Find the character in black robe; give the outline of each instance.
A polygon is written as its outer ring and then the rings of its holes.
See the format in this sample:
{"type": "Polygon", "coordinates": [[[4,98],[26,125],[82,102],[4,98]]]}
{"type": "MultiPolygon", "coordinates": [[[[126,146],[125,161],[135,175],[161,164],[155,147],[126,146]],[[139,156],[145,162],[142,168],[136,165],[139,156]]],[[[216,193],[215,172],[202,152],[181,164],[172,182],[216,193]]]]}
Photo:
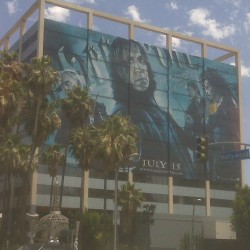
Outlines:
{"type": "Polygon", "coordinates": [[[219,73],[217,69],[207,68],[202,77],[202,81],[210,106],[210,112],[206,126],[206,133],[208,136],[210,145],[208,167],[209,165],[209,178],[213,180],[234,181],[238,181],[240,177],[240,167],[238,163],[234,161],[230,161],[224,162],[219,160],[219,153],[226,151],[234,151],[240,150],[238,142],[240,141],[239,114],[238,104],[235,100],[232,89],[224,77],[219,73]],[[211,144],[217,145],[213,148],[211,144]]]}
{"type": "Polygon", "coordinates": [[[184,129],[187,134],[195,140],[197,136],[201,136],[203,134],[204,128],[205,122],[204,124],[205,118],[205,101],[203,97],[200,94],[198,87],[194,81],[189,81],[186,85],[187,92],[190,100],[190,102],[185,112],[185,122],[184,129]]]}
{"type": "Polygon", "coordinates": [[[139,127],[140,135],[139,149],[140,151],[140,169],[146,172],[153,169],[166,170],[169,174],[182,176],[186,178],[194,178],[193,165],[188,149],[186,145],[187,139],[184,132],[175,121],[169,112],[158,106],[154,97],[156,86],[152,70],[143,47],[139,43],[120,38],[116,38],[111,45],[110,64],[113,91],[116,104],[112,114],[120,113],[131,116],[133,122],[139,127]]]}
{"type": "Polygon", "coordinates": [[[211,142],[235,142],[239,141],[240,136],[239,125],[239,111],[238,106],[236,102],[229,84],[221,74],[217,70],[212,68],[208,68],[204,73],[203,81],[203,85],[205,89],[207,97],[210,103],[211,107],[209,116],[207,124],[207,131],[211,142]]]}

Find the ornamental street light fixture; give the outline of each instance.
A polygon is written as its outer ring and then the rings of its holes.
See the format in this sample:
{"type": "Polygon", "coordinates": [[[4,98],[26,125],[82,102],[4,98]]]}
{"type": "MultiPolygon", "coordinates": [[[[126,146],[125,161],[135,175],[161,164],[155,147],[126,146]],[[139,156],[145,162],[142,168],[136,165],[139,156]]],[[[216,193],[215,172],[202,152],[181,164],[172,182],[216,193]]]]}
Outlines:
{"type": "Polygon", "coordinates": [[[33,238],[34,234],[33,236],[34,232],[33,233],[34,229],[33,231],[34,224],[34,221],[40,216],[36,213],[32,214],[28,213],[26,213],[27,218],[30,224],[29,240],[29,243],[32,244],[33,244],[33,238]]]}

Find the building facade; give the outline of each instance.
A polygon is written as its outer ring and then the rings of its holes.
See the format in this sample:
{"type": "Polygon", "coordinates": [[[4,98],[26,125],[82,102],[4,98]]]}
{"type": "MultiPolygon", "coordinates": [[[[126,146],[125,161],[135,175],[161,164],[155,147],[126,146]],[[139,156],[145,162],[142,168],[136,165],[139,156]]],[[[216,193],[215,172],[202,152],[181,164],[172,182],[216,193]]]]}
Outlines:
{"type": "MultiPolygon", "coordinates": [[[[129,181],[142,190],[147,203],[156,204],[155,223],[151,227],[151,249],[178,249],[179,243],[184,234],[191,231],[202,235],[207,239],[234,239],[235,235],[230,229],[229,218],[232,212],[232,201],[235,195],[235,185],[244,183],[243,166],[238,162],[222,161],[219,156],[222,152],[240,149],[226,142],[241,142],[241,109],[240,58],[239,51],[229,47],[176,33],[171,31],[125,19],[72,4],[65,3],[55,0],[38,0],[0,41],[0,49],[10,49],[18,52],[20,60],[28,60],[36,56],[48,55],[52,57],[54,67],[60,72],[61,80],[50,98],[64,98],[66,90],[76,84],[89,89],[96,102],[96,110],[91,122],[95,122],[117,113],[129,115],[140,130],[139,155],[128,168],[120,170],[119,186],[129,181]],[[43,18],[47,5],[63,7],[81,14],[86,22],[86,27],[80,27],[43,18]],[[200,163],[196,156],[196,137],[209,136],[209,157],[207,163],[200,163]],[[139,32],[154,32],[166,39],[166,47],[159,47],[136,39],[139,32]],[[122,32],[115,35],[110,30],[94,31],[94,24],[96,19],[115,24],[122,32]],[[188,45],[188,51],[173,51],[173,39],[179,39],[188,45]],[[34,15],[38,18],[26,31],[25,26],[28,19],[34,15]],[[14,35],[19,32],[18,37],[14,35]]],[[[111,173],[106,182],[99,166],[94,166],[87,174],[83,182],[85,186],[84,201],[85,207],[90,210],[113,210],[114,177],[111,173]]],[[[62,202],[62,208],[79,208],[81,193],[81,171],[73,156],[68,155],[65,172],[62,202]]],[[[49,205],[51,180],[44,165],[40,164],[32,178],[31,205],[33,212],[49,205]]],[[[65,135],[67,128],[62,118],[62,127],[48,138],[46,144],[59,143],[65,146],[65,135]]]]}

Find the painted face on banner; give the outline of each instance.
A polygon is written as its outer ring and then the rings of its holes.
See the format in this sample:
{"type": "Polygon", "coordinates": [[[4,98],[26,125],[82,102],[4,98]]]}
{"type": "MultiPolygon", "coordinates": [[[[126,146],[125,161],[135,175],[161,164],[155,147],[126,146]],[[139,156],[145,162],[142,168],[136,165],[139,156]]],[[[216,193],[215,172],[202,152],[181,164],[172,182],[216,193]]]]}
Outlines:
{"type": "Polygon", "coordinates": [[[139,49],[136,45],[132,45],[129,59],[130,69],[130,82],[132,86],[134,89],[135,90],[142,92],[147,90],[149,86],[149,78],[147,66],[145,60],[145,58],[141,53],[139,49]]]}
{"type": "Polygon", "coordinates": [[[195,92],[194,88],[190,87],[189,85],[187,88],[187,92],[190,99],[192,99],[196,97],[197,95],[196,90],[195,92]]]}
{"type": "Polygon", "coordinates": [[[204,82],[204,86],[206,94],[209,100],[214,100],[216,95],[215,88],[209,84],[208,80],[205,80],[204,82]]]}
{"type": "Polygon", "coordinates": [[[77,74],[76,72],[67,70],[66,71],[62,71],[60,74],[61,78],[61,86],[62,90],[67,91],[73,87],[74,86],[80,86],[82,87],[86,85],[85,80],[83,76],[77,74]]]}

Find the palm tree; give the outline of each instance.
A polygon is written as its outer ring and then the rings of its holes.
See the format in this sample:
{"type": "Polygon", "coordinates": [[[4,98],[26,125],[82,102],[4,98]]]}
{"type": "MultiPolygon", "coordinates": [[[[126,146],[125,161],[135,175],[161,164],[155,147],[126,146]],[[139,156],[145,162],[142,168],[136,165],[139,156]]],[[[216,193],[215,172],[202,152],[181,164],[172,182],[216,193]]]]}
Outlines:
{"type": "Polygon", "coordinates": [[[18,115],[20,114],[20,110],[22,106],[23,95],[22,80],[22,73],[21,75],[22,64],[16,60],[19,59],[15,53],[10,54],[6,52],[0,52],[0,136],[5,135],[13,132],[13,127],[17,127],[18,121],[18,115]]]}
{"type": "Polygon", "coordinates": [[[32,162],[36,149],[40,147],[42,144],[53,131],[60,126],[60,121],[59,117],[57,113],[57,107],[53,101],[49,100],[49,95],[52,91],[55,85],[59,79],[59,73],[51,67],[52,60],[47,56],[40,58],[33,58],[30,63],[24,64],[23,69],[23,80],[25,91],[25,100],[23,110],[23,121],[25,125],[26,130],[32,139],[32,150],[31,159],[32,162]]]}
{"type": "Polygon", "coordinates": [[[137,153],[137,146],[138,130],[136,126],[131,122],[129,117],[126,117],[118,114],[110,117],[104,120],[99,126],[99,131],[98,135],[100,141],[97,148],[97,157],[103,160],[106,172],[113,171],[115,172],[115,179],[114,218],[114,247],[116,250],[117,242],[117,203],[118,181],[118,174],[119,168],[123,166],[130,161],[130,156],[135,153],[137,153]]]}
{"type": "Polygon", "coordinates": [[[79,164],[82,170],[82,178],[83,184],[82,182],[81,202],[80,207],[82,212],[83,212],[87,209],[87,205],[85,202],[88,197],[88,188],[86,185],[87,183],[86,178],[86,174],[91,166],[92,162],[95,158],[96,150],[98,143],[98,134],[97,129],[93,126],[86,126],[81,128],[75,129],[72,133],[70,141],[70,147],[72,152],[75,157],[79,162],[79,164]]]}
{"type": "MultiPolygon", "coordinates": [[[[22,108],[23,98],[22,75],[22,63],[18,62],[18,56],[14,53],[9,53],[6,51],[1,51],[0,54],[0,149],[0,176],[5,175],[6,182],[4,188],[3,204],[4,209],[3,218],[3,222],[1,228],[1,232],[4,233],[10,232],[11,228],[13,200],[14,200],[14,177],[17,173],[23,166],[24,152],[25,145],[19,145],[19,141],[18,130],[20,122],[20,113],[22,108]]],[[[6,240],[8,237],[1,237],[6,240]]],[[[25,157],[27,158],[27,153],[25,157]]]]}
{"type": "Polygon", "coordinates": [[[32,161],[36,149],[41,146],[41,145],[52,131],[60,126],[60,120],[57,113],[52,111],[56,111],[56,106],[48,98],[59,78],[59,73],[51,67],[51,59],[47,56],[40,58],[33,58],[30,63],[24,65],[24,80],[26,87],[26,99],[24,113],[24,119],[29,121],[26,127],[28,132],[32,137],[32,152],[31,159],[32,161]]]}
{"type": "Polygon", "coordinates": [[[142,202],[145,201],[145,200],[142,194],[141,189],[137,189],[135,188],[135,184],[130,184],[129,182],[126,184],[122,185],[120,190],[118,192],[118,206],[121,206],[122,209],[121,214],[121,223],[123,235],[127,238],[128,245],[131,247],[133,244],[133,238],[135,226],[135,221],[137,209],[142,207],[142,202]]]}
{"type": "Polygon", "coordinates": [[[51,178],[52,176],[51,185],[50,202],[50,206],[51,208],[52,198],[52,194],[54,182],[54,178],[57,176],[58,172],[64,161],[65,155],[65,154],[62,150],[61,146],[57,144],[53,144],[55,145],[50,145],[43,151],[42,158],[44,162],[48,165],[48,172],[50,176],[51,178]]]}
{"type": "Polygon", "coordinates": [[[136,126],[132,123],[129,117],[123,116],[118,114],[118,115],[111,116],[104,120],[98,127],[99,131],[99,135],[100,141],[98,149],[98,157],[104,161],[104,167],[107,172],[117,169],[130,161],[130,156],[135,153],[137,153],[137,146],[138,130],[136,126]]]}
{"type": "MultiPolygon", "coordinates": [[[[65,161],[62,172],[61,193],[60,205],[61,207],[63,190],[64,180],[64,176],[66,165],[67,152],[69,137],[73,134],[70,140],[72,145],[71,149],[73,153],[79,161],[81,167],[83,172],[82,178],[82,196],[85,191],[85,199],[88,195],[88,189],[83,187],[88,183],[88,173],[89,166],[87,160],[83,160],[82,157],[90,159],[90,154],[86,154],[82,152],[84,147],[91,147],[90,139],[88,135],[89,131],[86,127],[88,124],[89,126],[90,118],[94,111],[94,102],[89,95],[88,91],[76,85],[65,94],[67,94],[66,98],[62,100],[61,108],[64,115],[67,121],[62,120],[62,126],[64,126],[63,122],[69,122],[69,129],[66,140],[65,150],[66,154],[65,161]],[[79,154],[81,151],[83,155],[79,154]]],[[[81,195],[81,210],[86,208],[85,204],[83,204],[83,200],[81,195]]],[[[93,127],[90,131],[91,135],[92,134],[93,127]]],[[[89,152],[91,150],[85,149],[89,152]]]]}
{"type": "MultiPolygon", "coordinates": [[[[50,134],[61,125],[60,120],[55,103],[49,100],[49,95],[52,91],[55,85],[59,79],[59,73],[51,67],[51,58],[45,56],[41,58],[33,58],[30,63],[24,64],[23,71],[23,81],[25,90],[25,94],[22,117],[23,118],[22,122],[24,123],[26,131],[31,137],[31,152],[29,164],[30,166],[34,160],[36,150],[42,145],[50,134]]],[[[23,208],[25,208],[26,204],[27,195],[29,191],[29,187],[30,179],[32,172],[25,172],[22,177],[24,182],[23,189],[23,208]]]]}
{"type": "Polygon", "coordinates": [[[44,100],[41,106],[40,107],[40,111],[38,115],[37,116],[35,110],[31,110],[29,111],[29,115],[26,116],[26,121],[25,128],[29,135],[33,133],[34,126],[36,126],[39,132],[33,137],[32,135],[32,142],[35,148],[39,147],[45,142],[49,135],[53,133],[55,129],[60,127],[61,125],[61,121],[58,114],[57,110],[57,106],[53,103],[49,102],[48,100],[44,100]],[[39,124],[35,125],[35,118],[39,119],[38,120],[38,123],[39,124]]]}
{"type": "Polygon", "coordinates": [[[79,85],[73,87],[69,92],[68,90],[67,96],[66,98],[62,100],[62,110],[65,114],[66,117],[69,121],[72,128],[77,128],[82,127],[89,124],[89,119],[92,114],[93,115],[95,102],[94,101],[89,95],[88,91],[84,89],[83,90],[79,85]]]}
{"type": "MultiPolygon", "coordinates": [[[[54,84],[58,79],[58,73],[50,67],[51,60],[46,57],[39,59],[33,59],[31,64],[19,63],[16,55],[1,51],[0,56],[0,143],[1,151],[0,159],[5,162],[0,165],[0,172],[5,175],[8,181],[7,174],[13,182],[10,186],[14,187],[14,178],[10,177],[18,174],[24,178],[23,184],[24,192],[22,192],[23,202],[23,210],[19,213],[25,215],[26,202],[29,180],[27,179],[34,170],[34,161],[33,161],[35,150],[40,147],[49,134],[57,127],[60,126],[60,120],[55,110],[54,104],[49,101],[47,95],[52,89],[54,84]],[[26,145],[22,145],[20,139],[20,124],[24,124],[27,131],[32,137],[32,145],[29,145],[30,149],[28,150],[26,145]],[[15,157],[7,159],[15,153],[15,157]],[[16,138],[14,141],[8,138],[16,138]],[[11,160],[8,165],[4,165],[11,160]],[[18,166],[18,172],[16,166],[18,166]]],[[[10,204],[12,201],[10,195],[10,204]]]]}
{"type": "MultiPolygon", "coordinates": [[[[0,149],[1,152],[0,157],[0,166],[2,167],[2,171],[5,172],[7,179],[6,177],[7,184],[5,190],[8,190],[8,195],[6,191],[4,199],[5,203],[4,210],[5,214],[8,214],[8,219],[4,221],[8,221],[7,230],[5,230],[7,234],[7,238],[9,239],[10,235],[13,236],[13,232],[11,229],[14,203],[13,205],[14,195],[15,177],[19,175],[22,171],[28,171],[27,169],[30,153],[30,149],[29,145],[21,144],[18,137],[12,135],[5,138],[5,141],[1,144],[0,149]]],[[[30,166],[34,169],[34,165],[30,166]]]]}

